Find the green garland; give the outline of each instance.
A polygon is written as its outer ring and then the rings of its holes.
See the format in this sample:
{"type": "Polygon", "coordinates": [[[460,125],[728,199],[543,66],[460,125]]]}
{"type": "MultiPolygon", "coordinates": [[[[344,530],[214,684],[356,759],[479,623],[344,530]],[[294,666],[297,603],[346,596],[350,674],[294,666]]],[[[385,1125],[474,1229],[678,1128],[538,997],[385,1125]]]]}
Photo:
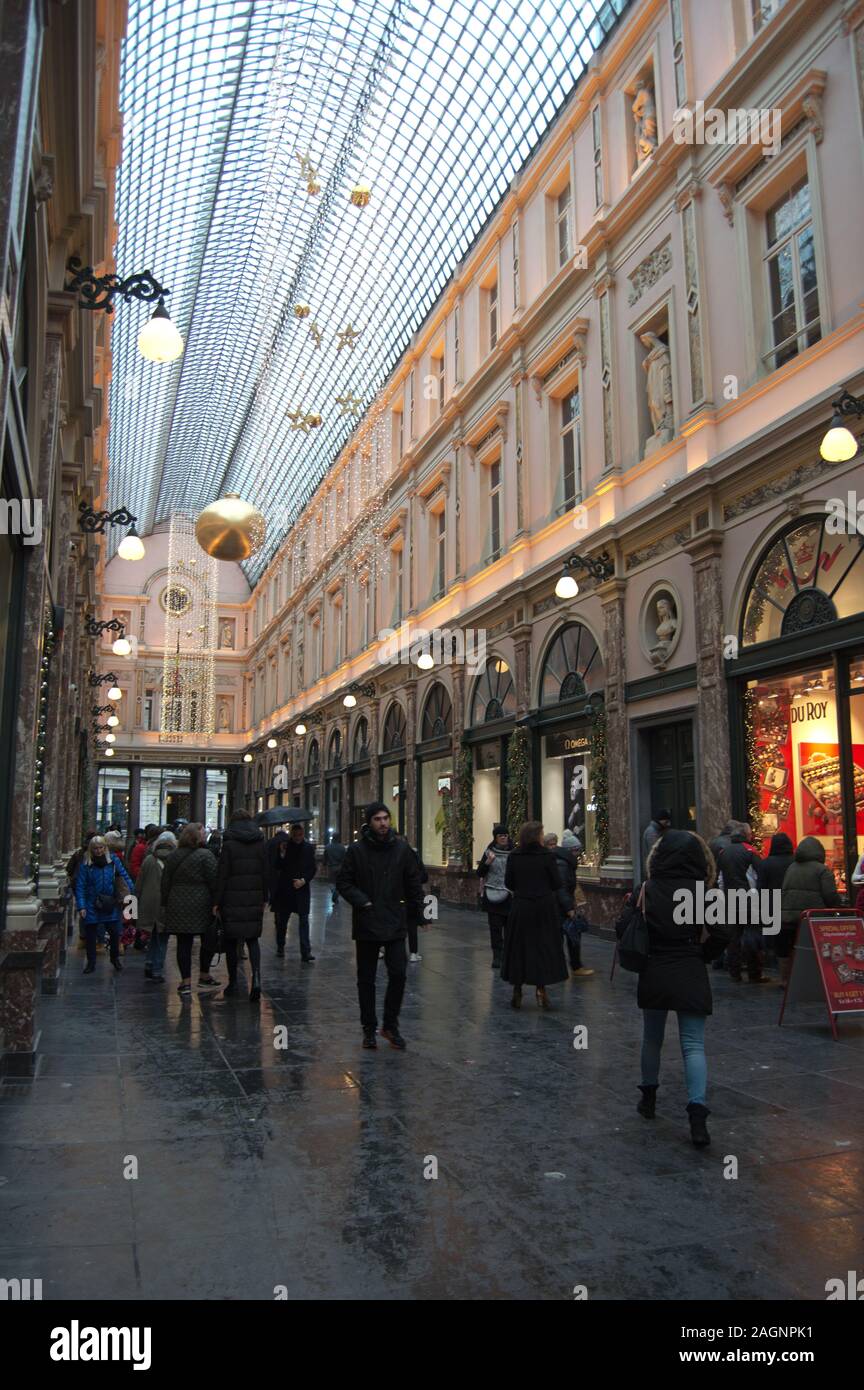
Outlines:
{"type": "Polygon", "coordinates": [[[519,829],[528,820],[529,792],[529,777],[530,773],[528,732],[524,724],[516,727],[509,740],[507,756],[508,791],[507,822],[509,832],[514,841],[518,838],[519,829]]]}
{"type": "Polygon", "coordinates": [[[465,867],[470,867],[473,859],[473,825],[474,811],[473,794],[474,764],[473,751],[470,746],[461,746],[456,760],[457,776],[457,791],[453,813],[453,839],[454,851],[465,867]]]}
{"type": "Polygon", "coordinates": [[[746,771],[746,799],[748,820],[752,831],[751,841],[758,850],[762,848],[762,822],[760,776],[760,770],[756,732],[756,689],[749,689],[745,693],[744,712],[746,771]]]}
{"type": "Polygon", "coordinates": [[[591,762],[590,779],[595,810],[595,833],[597,845],[598,862],[601,866],[608,857],[609,847],[609,805],[608,782],[607,729],[607,716],[604,707],[596,712],[593,724],[590,742],[590,756],[591,762]]]}

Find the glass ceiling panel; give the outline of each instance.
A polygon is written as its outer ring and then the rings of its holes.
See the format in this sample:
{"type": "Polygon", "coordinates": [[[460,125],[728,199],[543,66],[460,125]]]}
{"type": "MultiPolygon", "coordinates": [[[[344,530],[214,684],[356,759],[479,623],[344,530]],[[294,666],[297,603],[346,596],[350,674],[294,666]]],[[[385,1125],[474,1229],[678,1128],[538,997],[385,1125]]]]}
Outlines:
{"type": "Polygon", "coordinates": [[[148,307],[121,304],[112,330],[109,505],[129,505],[143,534],[178,509],[198,510],[229,490],[258,505],[268,518],[267,547],[246,566],[253,584],[356,424],[334,402],[349,393],[369,405],[455,268],[629,0],[392,0],[131,0],[122,65],[123,156],[117,183],[118,274],[149,269],[171,292],[167,306],[187,345],[177,364],[156,366],[139,357],[136,339],[148,307]],[[314,433],[291,431],[285,413],[300,408],[323,418],[314,433]],[[350,204],[349,191],[360,176],[372,183],[372,201],[362,211],[350,204]],[[350,322],[361,333],[354,350],[338,351],[337,334],[350,322]],[[309,197],[300,160],[308,156],[321,192],[309,197]],[[311,305],[307,321],[293,317],[298,301],[311,305]],[[323,334],[318,348],[308,330],[313,321],[323,334]]]}

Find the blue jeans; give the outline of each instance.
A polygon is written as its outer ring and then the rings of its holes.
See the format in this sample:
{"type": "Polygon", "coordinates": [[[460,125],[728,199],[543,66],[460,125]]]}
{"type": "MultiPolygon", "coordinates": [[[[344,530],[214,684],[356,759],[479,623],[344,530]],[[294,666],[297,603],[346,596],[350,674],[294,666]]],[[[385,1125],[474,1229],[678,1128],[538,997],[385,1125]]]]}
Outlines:
{"type": "MultiPolygon", "coordinates": [[[[685,1079],[689,1102],[704,1105],[707,1086],[707,1066],[704,1043],[705,1015],[677,1011],[680,1044],[684,1063],[685,1079]]],[[[644,1009],[643,1014],[643,1038],[641,1052],[642,1084],[647,1085],[657,1085],[659,1081],[660,1061],[668,1010],[644,1009]]]]}
{"type": "Polygon", "coordinates": [[[168,937],[163,930],[154,925],[151,931],[145,960],[147,965],[151,970],[153,974],[162,974],[167,953],[168,937]]]}

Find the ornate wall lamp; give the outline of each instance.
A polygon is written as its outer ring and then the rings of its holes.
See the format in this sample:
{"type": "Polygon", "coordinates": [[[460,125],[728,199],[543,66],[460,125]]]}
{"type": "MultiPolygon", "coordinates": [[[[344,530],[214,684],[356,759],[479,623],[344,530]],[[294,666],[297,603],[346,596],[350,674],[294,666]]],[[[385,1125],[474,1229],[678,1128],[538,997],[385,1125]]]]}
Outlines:
{"type": "Polygon", "coordinates": [[[349,684],[348,691],[343,699],[343,706],[347,708],[353,708],[357,705],[357,700],[356,696],[359,694],[367,698],[372,698],[375,694],[375,686],[373,682],[361,683],[356,681],[349,684]]]}
{"type": "Polygon", "coordinates": [[[85,631],[88,635],[96,637],[107,631],[117,632],[118,636],[112,645],[112,651],[115,655],[127,657],[131,654],[132,647],[125,634],[125,627],[120,619],[104,620],[96,620],[89,616],[85,621],[85,631]]]}
{"type": "Polygon", "coordinates": [[[82,266],[79,257],[72,257],[67,263],[67,270],[72,278],[65,287],[67,291],[80,293],[79,307],[91,310],[103,309],[108,313],[113,312],[113,299],[119,295],[125,302],[135,299],[144,302],[159,301],[152,317],[143,327],[138,338],[139,353],[147,359],[159,363],[176,360],[184,351],[184,342],[165,309],[164,298],[171,292],[159,285],[148,270],[123,279],[113,274],[97,276],[92,266],[82,266]]]}
{"type": "Polygon", "coordinates": [[[578,584],[572,572],[573,570],[586,571],[597,583],[607,580],[614,575],[614,562],[605,549],[597,558],[572,553],[563,561],[563,570],[555,588],[555,594],[560,599],[570,599],[576,597],[579,591],[578,584]]]}
{"type": "Polygon", "coordinates": [[[828,430],[824,436],[820,445],[820,454],[824,460],[832,463],[850,461],[858,452],[858,442],[854,435],[844,422],[844,418],[853,416],[860,417],[864,416],[864,399],[853,396],[848,390],[844,389],[841,395],[833,404],[834,413],[828,430]]]}
{"type": "Polygon", "coordinates": [[[129,526],[129,531],[118,547],[118,555],[125,560],[134,561],[142,559],[145,554],[145,548],[135,528],[136,518],[125,506],[113,511],[107,510],[95,511],[85,500],[79,504],[79,529],[89,533],[104,533],[107,525],[112,524],[129,526]]]}

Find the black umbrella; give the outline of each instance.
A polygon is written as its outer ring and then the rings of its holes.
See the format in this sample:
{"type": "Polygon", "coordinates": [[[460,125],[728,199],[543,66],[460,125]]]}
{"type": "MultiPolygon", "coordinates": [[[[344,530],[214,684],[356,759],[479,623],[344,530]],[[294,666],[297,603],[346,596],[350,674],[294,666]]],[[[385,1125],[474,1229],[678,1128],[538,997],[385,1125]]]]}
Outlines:
{"type": "Polygon", "coordinates": [[[259,826],[270,826],[289,823],[289,824],[312,821],[313,813],[302,807],[277,806],[258,813],[255,818],[256,822],[259,826]]]}

